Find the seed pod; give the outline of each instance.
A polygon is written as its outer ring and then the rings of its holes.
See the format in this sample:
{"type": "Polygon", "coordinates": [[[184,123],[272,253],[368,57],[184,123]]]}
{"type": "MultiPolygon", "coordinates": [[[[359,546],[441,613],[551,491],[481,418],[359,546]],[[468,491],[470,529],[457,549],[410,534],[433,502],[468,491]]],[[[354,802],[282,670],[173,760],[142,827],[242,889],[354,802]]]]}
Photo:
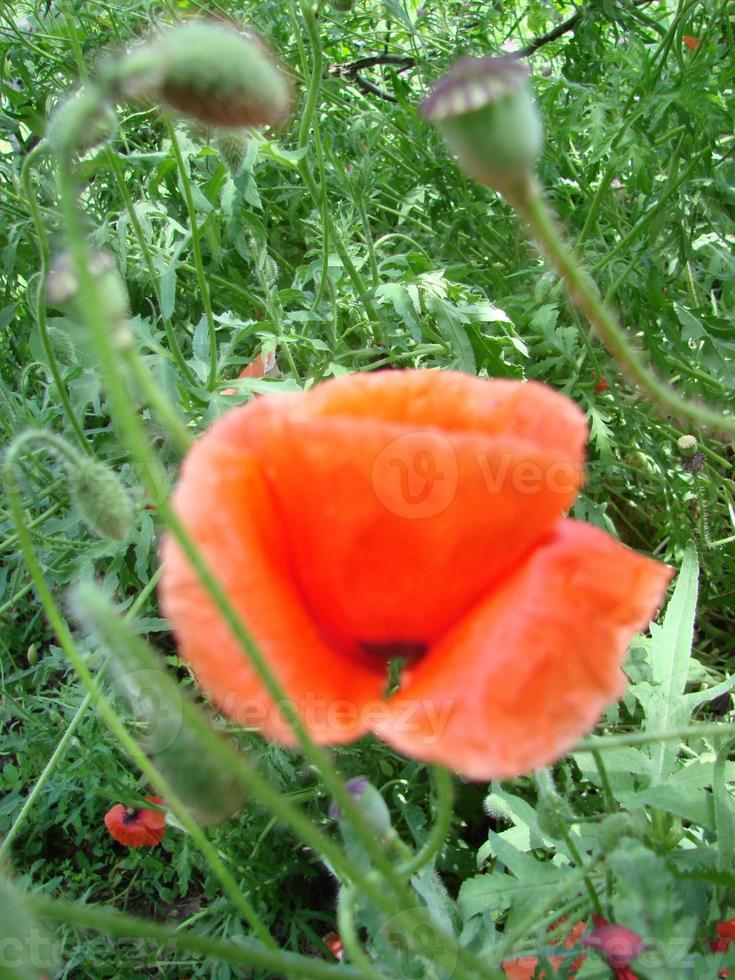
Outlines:
{"type": "Polygon", "coordinates": [[[117,474],[100,461],[80,457],[76,466],[69,469],[73,497],[77,502],[84,520],[90,529],[98,536],[120,541],[127,537],[132,523],[133,509],[129,494],[117,474]]]}
{"type": "Polygon", "coordinates": [[[279,125],[289,117],[292,101],[291,86],[285,75],[276,64],[264,43],[253,35],[241,33],[222,25],[203,21],[191,21],[168,31],[153,43],[153,50],[160,61],[160,74],[156,96],[162,101],[183,114],[210,125],[241,128],[279,125]]]}
{"type": "Polygon", "coordinates": [[[677,444],[679,450],[682,456],[686,458],[692,458],[696,454],[698,442],[696,438],[692,435],[683,435],[678,439],[677,444]]]}
{"type": "Polygon", "coordinates": [[[533,179],[533,169],[542,148],[542,127],[527,79],[527,69],[514,57],[482,58],[466,57],[457,62],[449,73],[438,81],[421,106],[421,116],[437,125],[449,148],[457,157],[460,166],[473,178],[501,192],[512,202],[527,195],[533,179]]]}

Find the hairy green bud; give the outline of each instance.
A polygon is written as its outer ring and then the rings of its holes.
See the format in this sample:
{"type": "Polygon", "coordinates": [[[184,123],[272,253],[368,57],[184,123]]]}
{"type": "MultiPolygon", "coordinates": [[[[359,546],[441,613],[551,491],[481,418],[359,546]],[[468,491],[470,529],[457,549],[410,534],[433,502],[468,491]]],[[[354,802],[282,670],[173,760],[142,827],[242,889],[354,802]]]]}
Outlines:
{"type": "Polygon", "coordinates": [[[625,837],[640,837],[639,829],[636,822],[630,813],[626,811],[621,811],[605,816],[598,828],[598,840],[603,853],[610,853],[621,839],[625,837]]]}
{"type": "Polygon", "coordinates": [[[103,92],[96,85],[90,84],[75,93],[59,105],[50,118],[47,126],[46,137],[52,149],[57,155],[66,156],[75,153],[83,153],[113,138],[117,128],[117,117],[105,99],[103,92]]]}
{"type": "Polygon", "coordinates": [[[210,125],[236,128],[283,124],[290,114],[292,102],[291,85],[262,41],[252,34],[240,32],[222,25],[204,21],[190,21],[165,32],[150,48],[159,63],[156,90],[149,93],[185,115],[210,125]]]}
{"type": "Polygon", "coordinates": [[[127,537],[132,523],[133,511],[131,499],[127,491],[117,474],[100,461],[80,457],[77,466],[69,470],[72,494],[78,505],[85,523],[98,536],[120,541],[127,537]]]}
{"type": "Polygon", "coordinates": [[[527,69],[514,57],[482,58],[466,57],[457,62],[448,74],[438,81],[420,108],[423,117],[437,126],[451,152],[455,154],[462,169],[475,179],[501,192],[512,202],[527,195],[533,179],[533,169],[542,148],[542,127],[527,79],[527,69]]]}
{"type": "Polygon", "coordinates": [[[242,170],[248,144],[246,130],[231,129],[219,129],[213,137],[212,143],[222,159],[233,178],[238,176],[242,170]]]}
{"type": "Polygon", "coordinates": [[[68,333],[56,327],[52,326],[48,328],[48,334],[52,349],[57,359],[63,364],[67,366],[74,366],[77,362],[77,353],[75,345],[68,333]]]}
{"type": "MultiPolygon", "coordinates": [[[[374,832],[377,838],[384,841],[390,840],[395,836],[388,807],[379,791],[363,775],[348,780],[345,784],[345,788],[355,802],[367,824],[374,832]]],[[[333,802],[329,809],[329,816],[341,823],[343,819],[343,815],[338,805],[333,802]]]]}

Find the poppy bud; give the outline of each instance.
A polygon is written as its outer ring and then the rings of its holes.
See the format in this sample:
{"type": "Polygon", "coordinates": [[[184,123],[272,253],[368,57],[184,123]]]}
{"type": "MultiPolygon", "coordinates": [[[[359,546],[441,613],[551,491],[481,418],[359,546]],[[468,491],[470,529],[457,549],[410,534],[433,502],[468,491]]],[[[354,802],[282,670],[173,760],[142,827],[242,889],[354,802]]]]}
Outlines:
{"type": "MultiPolygon", "coordinates": [[[[89,271],[98,282],[100,293],[104,300],[104,313],[109,322],[118,330],[124,326],[129,314],[129,302],[126,286],[116,268],[114,257],[108,251],[100,250],[93,253],[90,260],[89,271]]],[[[68,252],[63,252],[54,257],[46,284],[46,294],[48,302],[56,306],[71,306],[73,311],[78,298],[79,284],[71,256],[68,252]]]]}
{"type": "Polygon", "coordinates": [[[29,645],[27,652],[27,658],[28,662],[31,666],[35,666],[38,663],[39,657],[38,651],[34,643],[29,645]]]}
{"type": "Polygon", "coordinates": [[[98,460],[79,457],[76,467],[70,471],[72,495],[76,500],[85,523],[96,534],[101,537],[121,541],[127,537],[132,523],[133,511],[131,499],[122,482],[115,472],[98,460]]]}
{"type": "Polygon", "coordinates": [[[97,586],[87,583],[76,588],[73,594],[73,603],[77,616],[108,650],[108,674],[136,721],[143,746],[152,761],[199,823],[206,826],[219,823],[236,813],[244,804],[244,792],[233,773],[237,760],[234,750],[211,726],[205,716],[168,674],[160,659],[132,627],[119,616],[115,608],[97,586]]]}
{"type": "Polygon", "coordinates": [[[255,37],[218,24],[202,21],[191,21],[168,31],[152,44],[152,51],[160,65],[155,94],[163,102],[185,115],[211,125],[226,127],[248,127],[275,126],[285,121],[291,110],[291,87],[284,73],[279,69],[263,42],[255,37]]]}
{"type": "Polygon", "coordinates": [[[117,125],[117,117],[107,103],[101,90],[97,86],[89,84],[62,102],[50,117],[47,128],[46,137],[50,146],[56,155],[65,156],[75,153],[83,153],[114,137],[117,125]]]}
{"type": "MultiPolygon", "coordinates": [[[[379,791],[362,775],[346,781],[345,787],[359,808],[366,823],[379,839],[386,841],[394,836],[389,809],[379,791]]],[[[329,807],[329,815],[332,819],[343,822],[343,815],[338,805],[334,801],[329,807]]]]}
{"type": "Polygon", "coordinates": [[[512,202],[527,195],[533,178],[533,168],[542,148],[542,127],[528,82],[526,69],[515,57],[483,58],[466,57],[457,62],[448,74],[439,80],[421,106],[421,116],[437,125],[449,148],[457,157],[460,166],[473,178],[501,192],[512,202]]]}
{"type": "Polygon", "coordinates": [[[571,808],[565,799],[556,790],[551,774],[546,769],[541,769],[536,773],[536,777],[539,794],[536,810],[539,829],[545,835],[553,839],[559,839],[564,836],[564,832],[574,821],[574,815],[571,808]]]}
{"type": "Polygon", "coordinates": [[[219,129],[213,139],[213,145],[219,154],[233,178],[237,177],[242,170],[247,148],[247,133],[241,129],[219,129]]]}
{"type": "Polygon", "coordinates": [[[68,333],[56,327],[48,327],[48,334],[52,349],[57,359],[63,364],[70,366],[74,366],[77,362],[77,354],[75,345],[68,333]]]}
{"type": "Polygon", "coordinates": [[[38,980],[43,971],[49,975],[56,970],[58,963],[57,946],[30,909],[24,892],[3,874],[0,878],[0,948],[0,976],[22,980],[38,980]]]}

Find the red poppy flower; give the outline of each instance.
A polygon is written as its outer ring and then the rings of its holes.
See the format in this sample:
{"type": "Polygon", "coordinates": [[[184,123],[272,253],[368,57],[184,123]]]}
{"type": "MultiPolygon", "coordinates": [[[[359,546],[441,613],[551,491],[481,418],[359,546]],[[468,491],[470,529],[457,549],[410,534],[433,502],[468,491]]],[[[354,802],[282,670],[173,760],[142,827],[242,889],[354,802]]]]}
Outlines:
{"type": "MultiPolygon", "coordinates": [[[[723,953],[728,952],[731,944],[735,939],[735,919],[730,919],[717,923],[715,928],[716,938],[710,941],[710,946],[713,952],[719,952],[723,953]]],[[[724,968],[718,972],[718,977],[723,978],[727,978],[731,976],[732,972],[730,968],[724,968]]]]}
{"type": "MultiPolygon", "coordinates": [[[[107,812],[104,818],[105,824],[110,834],[117,842],[131,847],[154,846],[160,843],[165,833],[165,815],[158,810],[127,807],[119,802],[107,812]]],[[[162,803],[160,798],[153,796],[148,796],[146,801],[158,805],[162,803]]]]}
{"type": "Polygon", "coordinates": [[[338,933],[332,931],[325,935],[322,940],[334,957],[338,960],[343,960],[344,954],[344,950],[342,940],[338,933]]]}
{"type": "Polygon", "coordinates": [[[594,386],[594,390],[599,393],[603,393],[609,390],[610,385],[606,378],[601,375],[596,377],[596,381],[594,386]]]}
{"type": "Polygon", "coordinates": [[[595,924],[594,930],[583,939],[584,945],[598,950],[604,957],[613,970],[618,971],[615,976],[624,978],[634,975],[625,973],[631,962],[647,948],[643,939],[631,929],[609,922],[600,916],[594,915],[593,920],[595,924]]]}
{"type": "MultiPolygon", "coordinates": [[[[502,968],[508,980],[544,980],[546,975],[542,973],[537,978],[538,958],[534,956],[526,956],[502,962],[502,968]]],[[[563,942],[564,949],[572,949],[586,930],[585,922],[577,922],[563,942]]],[[[584,960],[584,954],[574,961],[568,968],[566,976],[571,977],[576,976],[576,972],[581,966],[584,960]]],[[[560,955],[550,955],[547,959],[556,973],[565,958],[560,955]]],[[[554,923],[549,929],[553,928],[559,923],[554,923]]]]}
{"type": "Polygon", "coordinates": [[[700,38],[696,36],[684,35],[683,38],[683,43],[691,50],[696,50],[699,46],[701,42],[700,38]]]}
{"type": "MultiPolygon", "coordinates": [[[[278,368],[276,362],[275,351],[269,351],[268,353],[257,355],[241,372],[237,378],[257,378],[278,376],[278,368]]],[[[221,390],[221,394],[226,395],[232,395],[237,394],[236,390],[230,387],[221,390]]]]}
{"type": "MultiPolygon", "coordinates": [[[[264,396],[226,414],[200,438],[186,459],[173,504],[316,742],[344,744],[371,730],[407,755],[448,765],[471,779],[508,777],[555,760],[593,726],[604,709],[625,687],[620,665],[633,632],[646,625],[662,598],[671,569],[629,550],[598,529],[562,517],[581,485],[586,426],[581,410],[543,384],[472,378],[458,373],[420,370],[344,376],[305,392],[264,396]],[[389,661],[404,660],[399,691],[384,698],[389,661]]],[[[223,713],[288,745],[292,734],[178,546],[170,536],[163,543],[162,605],[176,632],[182,654],[223,713]]]]}

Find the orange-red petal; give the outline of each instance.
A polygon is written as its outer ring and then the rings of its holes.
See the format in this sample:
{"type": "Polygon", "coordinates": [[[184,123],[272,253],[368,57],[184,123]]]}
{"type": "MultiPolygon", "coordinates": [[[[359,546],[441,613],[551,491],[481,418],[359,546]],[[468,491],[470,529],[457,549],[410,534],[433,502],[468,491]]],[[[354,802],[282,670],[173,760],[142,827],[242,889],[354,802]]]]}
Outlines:
{"type": "Polygon", "coordinates": [[[546,540],[500,586],[492,591],[407,674],[401,691],[391,700],[391,714],[376,730],[399,751],[421,759],[446,764],[471,778],[488,779],[512,776],[555,761],[592,727],[608,704],[621,695],[625,684],[621,668],[631,636],[649,622],[662,600],[672,570],[626,548],[596,528],[569,520],[560,521],[546,540]]]}
{"type": "MultiPolygon", "coordinates": [[[[249,432],[249,413],[260,403],[254,402],[223,417],[199,440],[187,458],[173,499],[176,510],[286,692],[299,710],[313,738],[320,742],[351,741],[366,730],[356,710],[364,701],[380,696],[384,682],[383,672],[348,662],[322,640],[300,596],[291,568],[284,529],[259,463],[245,443],[249,432]]],[[[254,725],[270,737],[291,744],[291,732],[219,612],[171,535],[165,537],[162,549],[164,572],[161,585],[161,606],[175,629],[182,657],[192,666],[199,682],[223,712],[243,724],[254,725]]]]}
{"type": "Polygon", "coordinates": [[[344,377],[319,386],[305,396],[262,400],[241,419],[254,452],[261,461],[288,536],[288,547],[299,588],[323,636],[354,656],[361,650],[402,644],[431,645],[536,543],[571,503],[581,483],[586,424],[579,408],[544,385],[482,380],[451,372],[406,371],[344,377]]]}

